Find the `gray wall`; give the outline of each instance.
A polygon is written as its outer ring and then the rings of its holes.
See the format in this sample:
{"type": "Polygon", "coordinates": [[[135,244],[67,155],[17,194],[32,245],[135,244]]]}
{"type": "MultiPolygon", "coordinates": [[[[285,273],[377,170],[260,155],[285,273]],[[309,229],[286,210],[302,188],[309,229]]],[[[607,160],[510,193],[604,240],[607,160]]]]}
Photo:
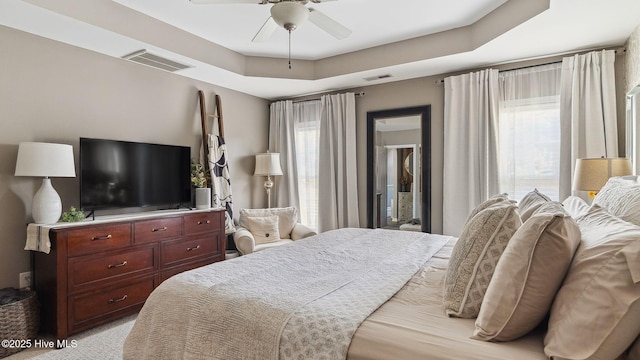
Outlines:
{"type": "MultiPolygon", "coordinates": [[[[31,269],[29,252],[23,250],[26,233],[26,224],[31,221],[31,201],[41,182],[41,178],[13,177],[19,141],[59,142],[73,145],[77,161],[79,137],[92,137],[191,146],[193,156],[197,156],[200,148],[201,129],[197,94],[197,90],[204,90],[208,107],[213,110],[214,94],[221,95],[235,208],[266,206],[266,201],[261,179],[253,176],[254,154],[267,149],[268,104],[266,100],[93,52],[0,26],[0,191],[0,287],[18,286],[18,274],[31,269]]],[[[78,178],[55,178],[52,182],[62,199],[64,209],[79,205],[78,178]]]]}

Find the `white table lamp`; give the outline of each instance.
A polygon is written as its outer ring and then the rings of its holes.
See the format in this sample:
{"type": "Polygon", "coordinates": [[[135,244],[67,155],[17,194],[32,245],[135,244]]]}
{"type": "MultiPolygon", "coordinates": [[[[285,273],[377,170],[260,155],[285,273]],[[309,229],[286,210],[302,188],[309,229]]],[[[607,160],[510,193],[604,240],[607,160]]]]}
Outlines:
{"type": "Polygon", "coordinates": [[[32,207],[33,218],[36,223],[47,224],[57,223],[62,213],[62,205],[61,200],[58,194],[52,186],[50,177],[76,177],[73,153],[73,148],[71,145],[50,143],[30,142],[24,142],[19,144],[15,174],[15,176],[23,176],[44,177],[42,185],[33,198],[32,207]]]}
{"type": "Polygon", "coordinates": [[[256,163],[255,167],[254,176],[268,176],[264,183],[264,186],[267,193],[267,207],[270,208],[270,191],[273,186],[273,182],[271,176],[279,175],[283,175],[282,170],[280,164],[280,153],[264,153],[256,154],[256,163]]]}
{"type": "Polygon", "coordinates": [[[632,175],[631,163],[630,159],[624,158],[602,158],[576,159],[573,183],[573,190],[588,191],[591,198],[593,199],[597,193],[604,185],[610,177],[632,175]]]}

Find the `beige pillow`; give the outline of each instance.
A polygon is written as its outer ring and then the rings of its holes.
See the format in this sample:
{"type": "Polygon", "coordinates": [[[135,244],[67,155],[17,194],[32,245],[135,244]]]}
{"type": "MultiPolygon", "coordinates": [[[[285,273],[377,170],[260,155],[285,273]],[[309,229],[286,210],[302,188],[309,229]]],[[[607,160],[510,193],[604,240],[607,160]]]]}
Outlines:
{"type": "Polygon", "coordinates": [[[510,238],[521,224],[515,203],[510,201],[502,201],[486,208],[474,216],[465,227],[452,252],[445,280],[443,300],[446,314],[450,316],[469,318],[473,318],[477,316],[486,290],[493,274],[496,265],[510,238]]]}
{"type": "Polygon", "coordinates": [[[611,177],[598,193],[593,202],[606,210],[611,214],[631,223],[636,225],[640,225],[640,184],[633,180],[625,179],[621,177],[611,177]]]}
{"type": "Polygon", "coordinates": [[[580,230],[574,219],[568,214],[559,202],[548,202],[540,207],[516,232],[509,242],[497,265],[481,306],[472,338],[487,341],[508,341],[516,339],[530,332],[544,319],[550,308],[556,293],[560,287],[576,250],[580,242],[580,230]]]}
{"type": "Polygon", "coordinates": [[[628,351],[626,359],[629,360],[640,360],[640,337],[638,337],[632,345],[628,351]]]}
{"type": "Polygon", "coordinates": [[[296,207],[286,207],[284,208],[254,209],[242,209],[240,212],[239,221],[240,225],[246,228],[243,224],[243,217],[248,216],[261,217],[274,215],[278,215],[278,221],[279,231],[281,239],[290,239],[290,235],[298,220],[298,213],[296,207]]]}
{"type": "Polygon", "coordinates": [[[576,196],[569,196],[561,203],[565,209],[574,219],[585,214],[589,210],[590,206],[581,198],[576,196]]]}
{"type": "Polygon", "coordinates": [[[595,204],[586,214],[576,219],[582,234],[582,240],[565,280],[556,297],[551,310],[547,333],[544,340],[546,355],[555,359],[614,359],[621,355],[633,342],[640,332],[640,228],[611,215],[595,204]]]}
{"type": "Polygon", "coordinates": [[[500,194],[497,194],[482,202],[472,210],[467,219],[465,222],[465,225],[478,213],[483,210],[489,207],[490,206],[503,201],[509,200],[508,198],[508,194],[504,193],[500,194]]]}
{"type": "Polygon", "coordinates": [[[274,242],[281,240],[279,231],[278,220],[278,216],[273,215],[262,217],[246,216],[242,217],[243,227],[246,227],[250,231],[254,238],[256,245],[274,242]]]}
{"type": "Polygon", "coordinates": [[[542,205],[552,200],[549,197],[543,194],[536,189],[535,189],[523,197],[518,204],[519,208],[520,215],[522,222],[526,222],[527,219],[542,205]]]}

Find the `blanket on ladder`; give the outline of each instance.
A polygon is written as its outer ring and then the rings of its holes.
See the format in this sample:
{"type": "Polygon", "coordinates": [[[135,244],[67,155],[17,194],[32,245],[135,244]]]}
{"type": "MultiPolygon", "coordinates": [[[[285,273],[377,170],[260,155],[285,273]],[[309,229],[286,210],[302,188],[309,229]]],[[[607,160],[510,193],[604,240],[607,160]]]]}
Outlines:
{"type": "MultiPolygon", "coordinates": [[[[181,331],[182,339],[169,345],[181,349],[181,359],[273,359],[314,358],[345,359],[352,336],[362,321],[397,292],[420,268],[423,264],[445,244],[449,237],[421,233],[362,229],[341,229],[328,232],[284,246],[271,249],[215,265],[217,282],[195,293],[191,309],[149,308],[146,304],[138,319],[141,325],[134,327],[125,344],[124,358],[152,358],[168,353],[160,348],[168,340],[156,339],[148,333],[162,334],[144,328],[184,326],[181,331]],[[177,311],[183,313],[181,323],[154,323],[144,320],[147,312],[164,312],[162,318],[167,319],[166,312],[177,311]]],[[[161,287],[185,277],[186,282],[197,283],[192,279],[196,270],[184,275],[179,275],[164,283],[161,287]]],[[[162,301],[148,301],[149,305],[162,301]]]]}

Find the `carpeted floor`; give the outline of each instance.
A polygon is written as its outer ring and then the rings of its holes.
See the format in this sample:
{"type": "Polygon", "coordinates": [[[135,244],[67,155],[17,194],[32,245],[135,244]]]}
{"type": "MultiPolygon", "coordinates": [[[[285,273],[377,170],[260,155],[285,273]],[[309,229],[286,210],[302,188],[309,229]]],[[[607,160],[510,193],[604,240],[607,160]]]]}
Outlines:
{"type": "MultiPolygon", "coordinates": [[[[78,334],[70,337],[68,341],[69,346],[59,350],[47,348],[48,349],[33,347],[29,348],[5,358],[2,360],[22,360],[26,359],[47,360],[83,360],[87,359],[100,360],[109,360],[122,359],[122,350],[125,339],[132,327],[137,315],[136,314],[93,329],[78,334]]],[[[52,341],[52,337],[42,336],[36,340],[48,341],[52,341]]],[[[31,344],[35,344],[34,340],[31,344]]]]}

